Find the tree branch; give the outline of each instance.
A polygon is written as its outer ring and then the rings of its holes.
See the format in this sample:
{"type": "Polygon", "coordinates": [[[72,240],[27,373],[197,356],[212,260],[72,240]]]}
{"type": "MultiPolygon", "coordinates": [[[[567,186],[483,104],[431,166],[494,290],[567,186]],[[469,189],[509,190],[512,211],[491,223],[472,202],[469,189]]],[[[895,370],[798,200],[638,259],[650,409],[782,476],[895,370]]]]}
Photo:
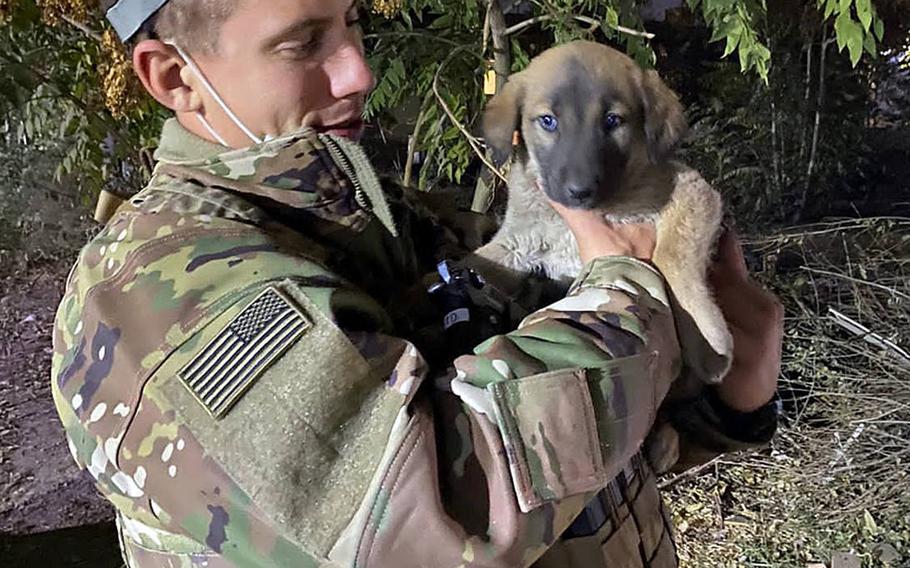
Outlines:
{"type": "Polygon", "coordinates": [[[511,47],[508,36],[505,18],[503,13],[498,4],[498,0],[488,0],[489,4],[488,18],[489,24],[489,32],[492,40],[494,56],[494,61],[493,68],[496,74],[496,82],[497,92],[501,92],[505,85],[511,72],[512,59],[511,56],[511,47]]]}
{"type": "MultiPolygon", "coordinates": [[[[513,35],[527,28],[542,22],[554,20],[554,17],[550,15],[542,15],[521,22],[510,27],[505,30],[505,35],[513,35]]],[[[637,37],[642,37],[650,40],[656,37],[655,34],[636,30],[620,25],[610,26],[618,32],[637,37]]],[[[603,22],[587,16],[572,16],[575,20],[597,26],[603,25],[603,22]]]]}
{"type": "Polygon", "coordinates": [[[385,37],[415,37],[428,40],[437,41],[455,47],[461,47],[463,44],[442,36],[416,31],[390,31],[386,32],[382,32],[363,35],[363,40],[377,39],[381,39],[385,37]]]}
{"type": "Polygon", "coordinates": [[[413,179],[413,171],[416,154],[418,150],[418,140],[427,115],[427,105],[429,104],[431,93],[428,92],[421,105],[421,109],[418,115],[408,146],[408,154],[403,177],[403,187],[410,187],[413,179]]]}
{"type": "Polygon", "coordinates": [[[439,79],[443,70],[457,54],[470,48],[473,46],[463,46],[452,51],[440,65],[435,74],[432,86],[433,92],[440,106],[449,119],[453,124],[464,136],[474,152],[479,157],[483,164],[492,170],[504,183],[509,183],[502,173],[485,155],[484,147],[478,139],[469,132],[453,113],[439,91],[439,79]]]}
{"type": "Polygon", "coordinates": [[[829,318],[836,324],[841,327],[859,337],[869,344],[881,349],[898,358],[903,366],[910,368],[910,354],[895,343],[872,331],[867,327],[860,323],[841,313],[829,306],[828,311],[829,318]]]}
{"type": "Polygon", "coordinates": [[[68,16],[62,16],[62,20],[84,33],[88,37],[98,42],[98,43],[102,43],[103,39],[102,35],[92,30],[84,24],[68,16]]]}

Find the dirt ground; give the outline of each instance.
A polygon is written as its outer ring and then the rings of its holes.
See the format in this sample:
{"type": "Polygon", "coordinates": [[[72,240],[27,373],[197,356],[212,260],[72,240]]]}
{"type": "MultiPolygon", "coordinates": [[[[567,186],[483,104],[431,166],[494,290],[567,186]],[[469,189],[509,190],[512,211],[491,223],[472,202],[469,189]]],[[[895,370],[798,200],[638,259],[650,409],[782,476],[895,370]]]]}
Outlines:
{"type": "Polygon", "coordinates": [[[52,400],[48,373],[51,353],[51,330],[55,307],[59,302],[70,261],[63,260],[0,276],[0,385],[0,535],[0,563],[4,566],[29,566],[46,565],[48,551],[54,550],[55,566],[118,566],[115,535],[112,528],[113,510],[100,498],[88,474],[77,469],[70,455],[52,400]]]}

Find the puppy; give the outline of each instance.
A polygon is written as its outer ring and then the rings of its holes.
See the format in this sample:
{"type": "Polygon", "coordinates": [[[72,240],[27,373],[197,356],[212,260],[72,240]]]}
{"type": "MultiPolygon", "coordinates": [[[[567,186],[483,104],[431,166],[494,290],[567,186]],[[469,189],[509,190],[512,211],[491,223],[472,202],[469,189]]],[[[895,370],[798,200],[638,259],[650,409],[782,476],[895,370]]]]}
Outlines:
{"type": "Polygon", "coordinates": [[[734,340],[706,282],[707,272],[724,213],[721,198],[697,173],[670,158],[688,128],[680,101],[653,71],[644,71],[625,55],[602,44],[579,41],[552,48],[534,59],[526,70],[511,77],[503,90],[490,102],[483,118],[483,134],[499,164],[511,159],[507,210],[500,229],[491,242],[477,251],[475,264],[504,290],[516,289],[529,273],[540,273],[567,286],[582,269],[574,237],[546,198],[568,207],[601,211],[612,222],[656,222],[658,236],[653,261],[665,276],[671,292],[686,369],[689,392],[676,390],[681,396],[692,395],[699,384],[719,382],[729,369],[734,340]]]}

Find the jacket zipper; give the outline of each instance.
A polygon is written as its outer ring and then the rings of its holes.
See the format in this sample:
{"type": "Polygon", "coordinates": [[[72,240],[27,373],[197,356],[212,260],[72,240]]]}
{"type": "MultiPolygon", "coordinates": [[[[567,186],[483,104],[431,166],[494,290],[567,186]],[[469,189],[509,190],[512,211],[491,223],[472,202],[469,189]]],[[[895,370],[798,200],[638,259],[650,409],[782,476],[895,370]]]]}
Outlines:
{"type": "Polygon", "coordinates": [[[354,198],[360,207],[371,213],[373,212],[373,206],[362,187],[355,170],[344,153],[334,140],[327,136],[320,136],[321,141],[324,143],[333,159],[352,184],[355,190],[354,198]]]}

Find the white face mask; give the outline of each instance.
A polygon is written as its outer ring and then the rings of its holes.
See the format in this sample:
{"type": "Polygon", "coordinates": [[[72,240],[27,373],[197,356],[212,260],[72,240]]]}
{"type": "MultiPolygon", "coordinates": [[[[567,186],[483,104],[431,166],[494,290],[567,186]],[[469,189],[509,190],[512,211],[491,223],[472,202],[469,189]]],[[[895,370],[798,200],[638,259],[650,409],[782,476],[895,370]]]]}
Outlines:
{"type": "MultiPolygon", "coordinates": [[[[194,73],[228,117],[254,144],[260,144],[273,138],[269,136],[262,138],[255,135],[236,115],[217,92],[190,56],[178,45],[172,41],[163,42],[173,47],[183,59],[188,68],[194,73]]],[[[196,117],[211,136],[224,146],[230,146],[225,140],[211,125],[201,113],[197,111],[196,117]]]]}

